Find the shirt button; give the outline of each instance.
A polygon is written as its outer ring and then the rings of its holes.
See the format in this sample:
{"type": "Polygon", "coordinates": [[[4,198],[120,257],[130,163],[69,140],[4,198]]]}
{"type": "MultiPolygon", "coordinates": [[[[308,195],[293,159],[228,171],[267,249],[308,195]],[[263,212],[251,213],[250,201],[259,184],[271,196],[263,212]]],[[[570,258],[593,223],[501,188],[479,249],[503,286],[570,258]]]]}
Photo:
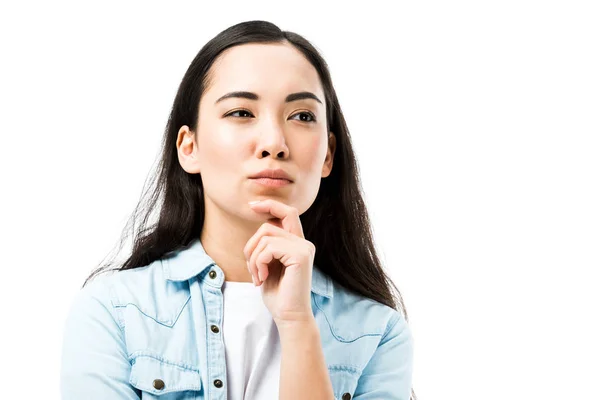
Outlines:
{"type": "Polygon", "coordinates": [[[351,398],[351,397],[350,393],[344,393],[342,397],[342,400],[350,400],[351,398]]]}
{"type": "Polygon", "coordinates": [[[153,387],[158,390],[160,390],[164,389],[165,386],[164,381],[163,381],[160,379],[155,379],[153,382],[153,387]]]}
{"type": "Polygon", "coordinates": [[[214,386],[218,388],[221,388],[223,385],[222,381],[218,379],[217,378],[214,382],[214,386]]]}
{"type": "Polygon", "coordinates": [[[212,279],[215,279],[217,277],[217,273],[213,270],[212,269],[209,273],[209,277],[212,279]]]}
{"type": "Polygon", "coordinates": [[[211,331],[214,333],[219,333],[219,329],[218,326],[214,325],[211,325],[211,331]]]}

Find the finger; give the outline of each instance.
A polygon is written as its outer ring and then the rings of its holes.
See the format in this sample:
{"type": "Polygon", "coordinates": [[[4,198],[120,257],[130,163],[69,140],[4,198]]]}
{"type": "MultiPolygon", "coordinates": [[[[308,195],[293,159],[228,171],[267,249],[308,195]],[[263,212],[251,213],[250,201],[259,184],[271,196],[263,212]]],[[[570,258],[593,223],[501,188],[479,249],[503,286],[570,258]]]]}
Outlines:
{"type": "Polygon", "coordinates": [[[258,271],[258,275],[262,285],[267,279],[270,273],[269,268],[269,264],[274,258],[272,253],[270,249],[273,245],[272,240],[268,240],[270,241],[265,241],[265,245],[261,248],[257,248],[257,256],[255,262],[258,271]]]}
{"type": "MultiPolygon", "coordinates": [[[[269,236],[262,236],[259,242],[256,247],[253,251],[250,257],[249,266],[250,266],[251,274],[254,276],[258,287],[262,284],[263,280],[260,279],[261,275],[265,280],[266,278],[265,273],[263,268],[263,272],[259,272],[259,267],[257,263],[258,258],[261,253],[267,246],[271,237],[269,236]]],[[[268,276],[268,267],[266,273],[268,276]]]]}
{"type": "Polygon", "coordinates": [[[273,225],[265,223],[263,223],[255,233],[249,239],[244,247],[243,252],[247,260],[249,260],[255,248],[262,236],[267,235],[273,235],[276,233],[272,232],[273,225]]]}
{"type": "Polygon", "coordinates": [[[304,238],[302,227],[299,217],[299,212],[295,207],[289,206],[283,203],[273,199],[265,199],[254,204],[250,204],[250,206],[254,211],[268,213],[281,220],[283,229],[300,237],[304,238]]]}
{"type": "Polygon", "coordinates": [[[255,261],[256,266],[259,271],[259,277],[262,277],[263,284],[267,280],[269,276],[274,274],[279,276],[284,273],[282,269],[287,268],[284,263],[285,258],[290,254],[290,250],[288,241],[280,237],[270,237],[264,241],[264,245],[259,245],[256,250],[257,255],[255,261]]]}
{"type": "Polygon", "coordinates": [[[259,282],[256,277],[252,267],[251,268],[250,263],[249,261],[245,261],[247,262],[247,268],[249,272],[251,275],[253,282],[255,286],[258,286],[259,282]]]}
{"type": "Polygon", "coordinates": [[[262,224],[259,228],[254,234],[248,241],[244,247],[243,252],[247,260],[249,260],[250,256],[254,250],[259,241],[261,237],[267,235],[272,236],[276,236],[291,237],[292,234],[286,231],[282,228],[274,225],[274,224],[267,222],[262,224]]]}

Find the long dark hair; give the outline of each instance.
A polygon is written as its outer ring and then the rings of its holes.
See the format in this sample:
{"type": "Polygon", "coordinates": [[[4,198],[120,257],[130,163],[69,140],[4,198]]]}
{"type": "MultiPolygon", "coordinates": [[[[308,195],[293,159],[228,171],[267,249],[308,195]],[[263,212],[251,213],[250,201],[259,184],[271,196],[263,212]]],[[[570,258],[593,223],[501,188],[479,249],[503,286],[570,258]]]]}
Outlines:
{"type": "MultiPolygon", "coordinates": [[[[322,179],[316,199],[309,209],[300,216],[305,238],[316,246],[314,262],[320,269],[343,287],[398,310],[398,305],[408,323],[408,316],[399,290],[383,269],[374,246],[370,222],[360,186],[357,164],[348,129],[334,89],[327,64],[311,43],[298,34],[282,30],[272,23],[265,21],[247,21],[229,27],[208,42],[194,58],[180,83],[164,133],[160,161],[157,169],[123,231],[119,246],[119,252],[130,228],[133,233],[132,253],[124,263],[110,270],[125,270],[145,266],[171,252],[188,245],[191,241],[200,237],[204,221],[204,208],[203,185],[199,174],[188,174],[179,164],[176,143],[179,128],[185,124],[195,133],[198,116],[200,99],[209,82],[209,69],[219,54],[228,48],[247,43],[291,43],[305,56],[318,72],[325,93],[327,116],[327,132],[333,132],[336,138],[336,148],[332,171],[328,177],[322,179]],[[160,199],[158,222],[149,223],[150,217],[160,199]],[[135,223],[141,216],[142,224],[136,230],[135,223]]],[[[96,273],[104,272],[113,264],[109,263],[97,269],[85,280],[83,287],[96,273]]],[[[411,399],[417,400],[412,390],[411,399]]]]}

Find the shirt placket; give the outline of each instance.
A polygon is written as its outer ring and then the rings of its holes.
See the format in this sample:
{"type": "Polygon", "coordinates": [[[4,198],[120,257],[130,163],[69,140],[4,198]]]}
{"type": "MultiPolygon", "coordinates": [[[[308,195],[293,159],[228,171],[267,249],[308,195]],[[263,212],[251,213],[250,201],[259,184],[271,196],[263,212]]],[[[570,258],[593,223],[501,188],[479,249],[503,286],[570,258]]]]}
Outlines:
{"type": "Polygon", "coordinates": [[[227,400],[227,381],[224,342],[222,334],[223,314],[223,294],[221,289],[224,279],[224,272],[214,263],[206,271],[190,281],[190,292],[193,312],[197,346],[199,353],[199,361],[205,363],[202,373],[203,385],[206,399],[215,400],[227,400]]]}

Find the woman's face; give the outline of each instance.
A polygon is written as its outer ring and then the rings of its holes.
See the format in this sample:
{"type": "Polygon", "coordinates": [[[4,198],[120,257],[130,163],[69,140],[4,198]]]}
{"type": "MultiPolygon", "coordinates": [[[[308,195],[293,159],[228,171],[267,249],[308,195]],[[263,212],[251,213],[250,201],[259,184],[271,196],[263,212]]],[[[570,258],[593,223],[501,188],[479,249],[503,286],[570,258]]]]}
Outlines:
{"type": "Polygon", "coordinates": [[[248,201],[272,198],[297,208],[300,214],[308,209],[316,197],[322,177],[328,177],[332,167],[335,148],[335,136],[327,131],[325,98],[317,72],[298,50],[288,44],[245,44],[229,48],[220,55],[211,68],[209,86],[201,98],[195,144],[187,126],[181,127],[177,141],[180,162],[187,173],[201,173],[206,207],[215,205],[226,212],[247,219],[257,220],[258,215],[248,207],[248,201]],[[291,176],[292,182],[280,187],[265,186],[250,177],[265,169],[282,169],[291,176]],[[249,98],[235,96],[223,98],[227,93],[244,91],[252,93],[249,98]],[[289,96],[301,92],[310,94],[306,96],[289,96]]]}

